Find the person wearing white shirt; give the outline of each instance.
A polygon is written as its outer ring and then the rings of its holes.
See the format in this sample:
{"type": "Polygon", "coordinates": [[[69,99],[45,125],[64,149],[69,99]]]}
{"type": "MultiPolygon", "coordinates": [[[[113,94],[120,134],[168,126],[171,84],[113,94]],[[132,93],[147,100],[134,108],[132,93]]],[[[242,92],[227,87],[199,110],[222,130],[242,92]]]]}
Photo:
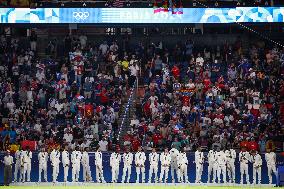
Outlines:
{"type": "Polygon", "coordinates": [[[154,182],[157,182],[158,180],[158,166],[159,158],[159,154],[157,153],[155,148],[152,148],[152,151],[149,155],[150,168],[149,171],[149,178],[148,183],[151,183],[152,177],[154,172],[154,182]]]}
{"type": "MultiPolygon", "coordinates": [[[[21,176],[21,152],[23,151],[17,150],[15,153],[15,159],[16,159],[15,163],[14,178],[14,182],[17,182],[18,180],[18,172],[19,172],[21,176]]],[[[21,181],[21,177],[20,175],[20,179],[21,181]]]]}
{"type": "Polygon", "coordinates": [[[3,160],[4,166],[4,186],[9,186],[10,182],[11,184],[12,176],[12,165],[14,162],[13,163],[13,158],[10,154],[10,151],[7,151],[7,153],[5,157],[4,158],[4,162],[3,160]]]}
{"type": "Polygon", "coordinates": [[[103,168],[102,157],[103,159],[102,154],[101,150],[100,152],[100,147],[95,153],[95,157],[96,173],[96,178],[97,182],[105,183],[105,181],[103,173],[103,168]]]}
{"type": "Polygon", "coordinates": [[[253,184],[256,184],[256,179],[258,179],[258,184],[261,184],[261,173],[262,159],[260,155],[257,151],[252,151],[251,158],[252,159],[250,159],[253,165],[253,184]]]}
{"type": "Polygon", "coordinates": [[[32,153],[29,148],[30,147],[26,147],[27,151],[23,151],[22,153],[23,165],[22,180],[24,183],[25,181],[30,182],[31,165],[32,153]]]}
{"type": "Polygon", "coordinates": [[[202,153],[199,146],[196,152],[195,153],[196,172],[196,178],[195,183],[201,183],[201,178],[203,170],[204,158],[204,156],[203,151],[202,153]]]}
{"type": "Polygon", "coordinates": [[[249,151],[248,153],[244,147],[240,153],[239,153],[240,169],[241,175],[241,179],[240,183],[243,184],[243,175],[247,176],[246,177],[246,183],[249,184],[249,180],[248,167],[248,163],[250,160],[250,156],[249,151]]]}
{"type": "Polygon", "coordinates": [[[104,152],[107,151],[108,141],[107,142],[105,138],[103,138],[103,139],[99,141],[99,145],[100,151],[104,152]]]}
{"type": "Polygon", "coordinates": [[[57,178],[59,173],[59,169],[60,157],[60,153],[55,147],[50,154],[50,158],[51,164],[53,168],[52,176],[53,180],[53,183],[57,182],[57,178]]]}
{"type": "Polygon", "coordinates": [[[87,41],[87,36],[83,34],[79,37],[79,38],[81,46],[81,49],[84,49],[86,47],[87,41]]]}
{"type": "Polygon", "coordinates": [[[177,160],[178,158],[178,171],[177,175],[178,175],[179,182],[187,183],[189,182],[188,173],[187,175],[188,160],[187,155],[185,151],[185,148],[181,148],[181,152],[179,154],[177,160]]]}
{"type": "Polygon", "coordinates": [[[144,152],[143,153],[141,146],[140,148],[139,146],[138,151],[135,155],[135,160],[136,172],[137,176],[136,179],[136,183],[139,183],[140,177],[140,172],[142,175],[142,183],[146,182],[145,181],[145,166],[146,156],[144,152]]]}
{"type": "Polygon", "coordinates": [[[123,156],[123,160],[124,164],[123,170],[122,183],[126,183],[125,182],[129,183],[131,175],[131,168],[133,161],[133,155],[129,150],[127,147],[125,154],[124,152],[123,156]],[[127,175],[127,171],[128,173],[128,178],[127,175]]]}
{"type": "Polygon", "coordinates": [[[82,155],[82,160],[83,174],[83,178],[84,182],[88,182],[92,181],[91,171],[90,169],[89,160],[88,147],[85,147],[83,152],[82,155]]]}
{"type": "Polygon", "coordinates": [[[103,56],[105,56],[109,48],[108,44],[107,46],[107,41],[104,41],[103,44],[102,43],[99,47],[99,51],[100,50],[103,56]]]}
{"type": "Polygon", "coordinates": [[[269,180],[269,184],[272,184],[272,174],[276,175],[274,176],[277,177],[276,162],[276,154],[272,151],[269,150],[271,149],[268,149],[266,154],[265,155],[265,159],[267,163],[268,173],[269,180]]]}
{"type": "Polygon", "coordinates": [[[216,155],[218,167],[217,170],[218,183],[220,183],[221,179],[221,175],[222,173],[223,183],[224,183],[228,182],[226,180],[226,165],[227,159],[226,161],[226,156],[225,152],[221,150],[222,151],[217,152],[216,155]]]}
{"type": "Polygon", "coordinates": [[[112,153],[110,159],[110,165],[112,169],[112,182],[115,183],[118,181],[119,170],[119,166],[121,161],[121,156],[119,152],[119,148],[117,148],[117,151],[112,153]]]}
{"type": "Polygon", "coordinates": [[[228,174],[229,182],[235,183],[235,165],[236,153],[234,149],[229,149],[225,151],[227,161],[226,166],[227,164],[227,172],[228,174]]]}
{"type": "Polygon", "coordinates": [[[207,157],[208,161],[208,179],[207,183],[210,183],[211,182],[211,178],[212,172],[213,171],[213,182],[214,184],[216,179],[217,173],[216,175],[217,171],[217,166],[216,161],[217,163],[216,156],[216,152],[213,150],[209,150],[207,157]]]}
{"type": "Polygon", "coordinates": [[[63,131],[65,132],[63,138],[66,142],[70,144],[72,142],[73,138],[73,134],[71,133],[66,130],[67,131],[63,131]]]}
{"type": "Polygon", "coordinates": [[[78,182],[79,178],[80,168],[80,166],[82,155],[78,148],[79,147],[75,147],[75,149],[72,153],[71,155],[72,169],[72,182],[78,182]]]}
{"type": "Polygon", "coordinates": [[[167,183],[168,179],[169,168],[171,163],[171,156],[167,148],[165,148],[164,152],[162,152],[160,156],[161,166],[160,178],[160,182],[162,182],[163,178],[164,178],[164,183],[167,183]],[[165,176],[165,178],[163,177],[165,176]]]}
{"type": "Polygon", "coordinates": [[[203,56],[202,58],[199,52],[198,54],[198,57],[196,59],[196,64],[201,67],[203,66],[204,62],[203,56]]]}
{"type": "Polygon", "coordinates": [[[44,182],[47,182],[47,169],[48,153],[44,150],[46,149],[42,148],[41,152],[38,153],[39,169],[39,178],[38,182],[41,182],[42,173],[43,171],[44,178],[44,182]]]}
{"type": "Polygon", "coordinates": [[[64,172],[64,182],[67,182],[68,178],[67,180],[69,168],[70,164],[70,160],[69,158],[70,156],[68,151],[68,147],[67,145],[62,153],[62,161],[64,172]]]}

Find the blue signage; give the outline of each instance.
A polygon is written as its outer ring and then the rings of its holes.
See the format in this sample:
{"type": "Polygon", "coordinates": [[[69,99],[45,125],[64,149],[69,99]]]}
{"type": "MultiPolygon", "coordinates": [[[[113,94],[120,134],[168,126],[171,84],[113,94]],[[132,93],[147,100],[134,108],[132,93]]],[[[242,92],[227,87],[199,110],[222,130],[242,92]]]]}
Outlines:
{"type": "Polygon", "coordinates": [[[34,9],[26,8],[0,8],[0,23],[99,23],[143,23],[224,23],[247,22],[284,22],[284,7],[237,7],[233,8],[184,8],[174,15],[172,11],[164,11],[154,12],[154,8],[38,8],[34,9]]]}

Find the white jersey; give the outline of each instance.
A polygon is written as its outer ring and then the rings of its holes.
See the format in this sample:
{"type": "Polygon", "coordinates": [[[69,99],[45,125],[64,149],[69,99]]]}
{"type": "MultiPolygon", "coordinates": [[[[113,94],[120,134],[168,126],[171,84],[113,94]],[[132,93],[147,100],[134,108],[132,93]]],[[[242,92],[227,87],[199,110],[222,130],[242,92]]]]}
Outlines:
{"type": "Polygon", "coordinates": [[[230,162],[235,162],[236,157],[236,153],[234,149],[229,149],[231,150],[226,150],[225,152],[228,164],[230,162]]]}
{"type": "Polygon", "coordinates": [[[59,164],[60,162],[60,152],[56,150],[53,150],[50,155],[50,160],[53,166],[59,164]]]}
{"type": "Polygon", "coordinates": [[[226,156],[226,154],[222,151],[218,151],[220,152],[216,152],[216,156],[218,165],[221,166],[225,166],[227,161],[226,156]]]}
{"type": "Polygon", "coordinates": [[[217,154],[212,150],[211,149],[208,153],[207,158],[208,158],[208,162],[211,163],[215,163],[216,162],[216,158],[215,154],[217,154]]]}
{"type": "Polygon", "coordinates": [[[267,165],[272,166],[276,166],[276,154],[273,152],[269,152],[271,153],[266,153],[265,155],[265,159],[267,163],[267,165]]]}
{"type": "Polygon", "coordinates": [[[250,160],[250,156],[249,152],[244,151],[246,152],[241,151],[239,154],[239,161],[242,163],[248,164],[248,163],[250,160]]]}
{"type": "Polygon", "coordinates": [[[84,151],[82,155],[82,164],[87,166],[88,164],[89,166],[89,156],[88,152],[84,151]]]}
{"type": "Polygon", "coordinates": [[[47,163],[48,159],[48,153],[46,152],[39,152],[38,155],[39,164],[41,165],[45,165],[47,163]]]}
{"type": "Polygon", "coordinates": [[[135,164],[138,165],[144,166],[146,160],[146,156],[144,152],[137,152],[135,155],[135,164]]]}
{"type": "Polygon", "coordinates": [[[115,152],[114,151],[111,155],[110,160],[110,166],[112,167],[119,166],[121,159],[121,155],[115,152]]]}
{"type": "Polygon", "coordinates": [[[153,154],[153,152],[149,154],[149,157],[150,165],[154,165],[158,166],[159,156],[159,154],[155,152],[153,154]]]}
{"type": "Polygon", "coordinates": [[[204,162],[204,156],[203,152],[200,151],[196,151],[195,154],[195,160],[196,164],[203,164],[204,162]]]}
{"type": "Polygon", "coordinates": [[[20,163],[21,161],[21,151],[17,150],[15,153],[15,155],[16,163],[20,163]]]}
{"type": "Polygon", "coordinates": [[[133,161],[133,155],[130,151],[129,153],[124,153],[123,156],[124,165],[127,166],[131,166],[131,165],[133,161]]]}
{"type": "Polygon", "coordinates": [[[187,156],[185,152],[181,153],[179,153],[177,160],[178,158],[178,166],[187,165],[188,165],[188,160],[187,156]]]}
{"type": "Polygon", "coordinates": [[[254,154],[256,155],[251,155],[251,162],[253,163],[253,167],[258,167],[262,166],[262,159],[260,155],[261,154],[254,154]]]}
{"type": "Polygon", "coordinates": [[[62,162],[63,166],[69,166],[70,162],[69,157],[70,156],[68,151],[65,151],[65,149],[62,153],[62,162]]]}
{"type": "Polygon", "coordinates": [[[171,162],[171,157],[170,153],[168,153],[162,152],[160,158],[161,164],[164,166],[170,166],[171,162]]]}
{"type": "Polygon", "coordinates": [[[32,154],[31,150],[30,152],[24,151],[22,151],[21,154],[22,163],[26,163],[31,164],[32,154]]]}
{"type": "Polygon", "coordinates": [[[95,164],[98,166],[102,166],[102,153],[100,151],[96,151],[98,152],[95,152],[95,164]]]}

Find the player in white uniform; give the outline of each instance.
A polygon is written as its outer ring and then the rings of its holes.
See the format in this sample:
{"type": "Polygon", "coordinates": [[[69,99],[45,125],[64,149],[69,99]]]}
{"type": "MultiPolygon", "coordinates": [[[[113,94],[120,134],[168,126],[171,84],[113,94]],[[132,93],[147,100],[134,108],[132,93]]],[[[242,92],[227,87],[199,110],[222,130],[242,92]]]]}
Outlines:
{"type": "Polygon", "coordinates": [[[123,160],[124,164],[123,171],[122,182],[126,182],[126,180],[128,184],[129,183],[131,174],[131,168],[133,160],[133,155],[129,150],[127,147],[125,154],[124,152],[123,156],[123,160]],[[128,173],[128,178],[127,175],[127,171],[128,173]]]}
{"type": "Polygon", "coordinates": [[[22,150],[17,150],[15,153],[15,160],[16,158],[15,165],[14,178],[14,182],[17,182],[18,180],[18,173],[20,173],[20,181],[21,179],[21,156],[22,150]]]}
{"type": "Polygon", "coordinates": [[[83,174],[83,178],[84,182],[88,182],[92,181],[91,171],[90,169],[89,160],[89,156],[88,151],[90,150],[86,147],[83,152],[82,155],[82,160],[83,174]]]}
{"type": "Polygon", "coordinates": [[[62,153],[62,161],[64,172],[64,182],[67,182],[68,180],[68,174],[70,163],[70,158],[69,160],[70,156],[68,151],[68,147],[67,145],[62,153]]]}
{"type": "Polygon", "coordinates": [[[274,176],[277,177],[276,162],[276,154],[268,149],[266,154],[265,155],[265,159],[267,163],[268,173],[269,180],[269,184],[272,184],[272,174],[276,175],[274,176]]]}
{"type": "Polygon", "coordinates": [[[160,178],[160,182],[162,182],[163,181],[163,177],[164,178],[164,182],[165,183],[167,183],[168,179],[169,168],[171,163],[171,156],[167,148],[165,148],[164,152],[162,152],[160,156],[161,166],[160,178]],[[165,176],[165,179],[164,177],[164,176],[165,176]]]}
{"type": "Polygon", "coordinates": [[[252,151],[251,157],[250,159],[253,165],[253,184],[256,184],[256,180],[258,177],[258,184],[261,184],[261,173],[262,159],[260,155],[257,151],[252,151]]]}
{"type": "Polygon", "coordinates": [[[136,172],[137,176],[136,179],[136,183],[139,183],[140,177],[140,172],[142,175],[142,183],[146,182],[145,181],[145,166],[146,156],[144,152],[143,153],[141,146],[140,148],[139,146],[138,151],[135,155],[135,160],[136,172]]]}
{"type": "Polygon", "coordinates": [[[248,163],[250,159],[250,155],[249,152],[246,151],[246,148],[242,148],[242,150],[239,154],[240,168],[241,175],[241,179],[240,183],[243,184],[243,175],[247,176],[246,177],[246,182],[247,184],[251,183],[249,181],[248,166],[248,163]]]}
{"type": "Polygon", "coordinates": [[[196,172],[196,178],[195,183],[201,183],[201,178],[203,170],[204,156],[203,151],[202,153],[199,146],[196,152],[195,153],[196,172]]]}
{"type": "Polygon", "coordinates": [[[27,181],[26,180],[27,163],[27,151],[23,150],[22,149],[20,156],[21,165],[20,174],[20,180],[23,182],[27,181]]]}
{"type": "Polygon", "coordinates": [[[148,183],[150,183],[152,179],[152,178],[154,172],[154,182],[157,182],[158,180],[158,166],[159,158],[159,154],[157,153],[155,148],[153,148],[151,153],[149,155],[149,161],[150,165],[149,176],[148,183]]]}
{"type": "Polygon", "coordinates": [[[41,150],[42,151],[38,153],[39,169],[39,178],[38,182],[41,182],[42,171],[44,176],[44,181],[47,182],[47,168],[48,154],[43,147],[41,150]]]}
{"type": "Polygon", "coordinates": [[[22,171],[21,172],[22,174],[21,179],[22,177],[22,182],[26,182],[24,181],[30,182],[30,178],[31,166],[32,153],[29,148],[30,147],[26,147],[27,151],[23,150],[21,154],[21,158],[22,164],[21,162],[22,167],[22,171]]]}
{"type": "Polygon", "coordinates": [[[187,175],[188,160],[187,155],[183,147],[181,150],[181,151],[178,156],[178,176],[179,182],[189,183],[187,182],[189,182],[188,173],[187,175]]]}
{"type": "Polygon", "coordinates": [[[95,157],[96,173],[96,178],[97,182],[100,182],[105,183],[103,172],[102,156],[102,154],[100,150],[100,149],[99,147],[95,153],[95,157]]]}
{"type": "Polygon", "coordinates": [[[73,151],[71,155],[72,169],[72,182],[77,182],[79,181],[80,165],[81,160],[82,156],[81,152],[80,152],[78,147],[76,147],[74,151],[73,151]]]}
{"type": "Polygon", "coordinates": [[[60,153],[55,147],[50,154],[50,158],[51,164],[53,168],[52,176],[53,180],[53,183],[57,182],[57,178],[59,173],[60,155],[60,153]]]}
{"type": "Polygon", "coordinates": [[[224,151],[222,150],[218,152],[217,151],[216,155],[218,166],[217,171],[218,183],[220,183],[221,179],[221,175],[222,173],[223,183],[224,183],[228,182],[226,180],[226,164],[227,160],[226,159],[226,155],[224,151]]]}
{"type": "Polygon", "coordinates": [[[236,153],[234,149],[230,149],[225,151],[227,161],[226,164],[227,168],[227,172],[229,180],[229,182],[234,183],[235,183],[235,165],[236,153]]]}
{"type": "Polygon", "coordinates": [[[111,155],[110,160],[110,165],[112,168],[112,182],[115,183],[118,181],[119,170],[119,166],[121,161],[121,156],[119,152],[119,148],[118,147],[115,153],[114,151],[111,155]]]}
{"type": "Polygon", "coordinates": [[[208,178],[207,182],[209,183],[211,182],[211,178],[212,172],[213,170],[213,183],[215,183],[216,177],[217,167],[216,152],[213,150],[209,150],[207,157],[208,161],[208,178]]]}

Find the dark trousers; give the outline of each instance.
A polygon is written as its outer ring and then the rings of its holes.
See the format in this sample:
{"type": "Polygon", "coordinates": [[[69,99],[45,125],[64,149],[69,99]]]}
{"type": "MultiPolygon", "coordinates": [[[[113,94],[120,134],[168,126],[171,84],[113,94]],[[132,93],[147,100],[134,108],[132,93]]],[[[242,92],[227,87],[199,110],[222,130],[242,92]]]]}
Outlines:
{"type": "Polygon", "coordinates": [[[11,182],[12,178],[12,166],[5,165],[4,170],[4,185],[8,186],[11,182]]]}

